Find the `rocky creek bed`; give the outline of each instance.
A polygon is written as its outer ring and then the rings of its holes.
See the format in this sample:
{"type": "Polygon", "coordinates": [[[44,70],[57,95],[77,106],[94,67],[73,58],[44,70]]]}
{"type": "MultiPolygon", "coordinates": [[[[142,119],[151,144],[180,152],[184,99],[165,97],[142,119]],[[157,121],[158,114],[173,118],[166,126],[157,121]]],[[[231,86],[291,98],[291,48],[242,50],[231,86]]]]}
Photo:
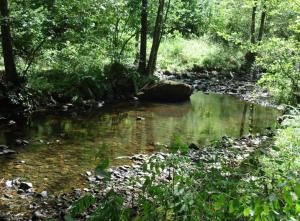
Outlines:
{"type": "MultiPolygon", "coordinates": [[[[0,211],[7,211],[0,213],[0,220],[41,220],[45,218],[55,218],[59,220],[63,220],[63,218],[69,211],[71,204],[76,200],[85,195],[90,194],[97,198],[97,202],[100,203],[106,193],[112,189],[125,198],[125,205],[130,206],[141,189],[142,185],[133,185],[130,181],[132,178],[140,180],[142,182],[148,174],[143,169],[143,165],[148,163],[151,159],[155,158],[162,161],[171,156],[171,153],[164,153],[160,152],[149,155],[144,155],[140,154],[130,157],[132,164],[108,169],[111,174],[111,179],[108,183],[103,181],[103,177],[95,175],[94,171],[88,171],[82,175],[82,179],[87,179],[89,182],[89,186],[56,196],[48,194],[47,191],[37,193],[31,183],[23,181],[18,179],[14,180],[1,180],[0,187],[0,191],[2,194],[0,198],[0,211]]],[[[189,149],[188,157],[191,161],[187,164],[182,164],[182,167],[191,168],[196,163],[201,162],[205,164],[205,169],[217,168],[221,169],[220,164],[225,164],[237,167],[245,160],[265,142],[269,142],[272,138],[271,132],[268,136],[247,136],[237,139],[233,139],[226,137],[222,138],[218,144],[218,148],[214,145],[207,146],[200,149],[194,144],[189,145],[189,149]],[[214,161],[218,157],[220,161],[214,161]]],[[[165,183],[170,181],[170,168],[166,168],[155,181],[165,183]]],[[[77,218],[80,220],[86,220],[89,216],[91,212],[95,209],[97,204],[96,204],[88,211],[77,218]]]]}
{"type": "Polygon", "coordinates": [[[251,79],[251,77],[243,75],[244,76],[233,75],[230,77],[225,77],[221,75],[216,71],[189,72],[175,74],[170,72],[163,72],[161,71],[156,73],[157,77],[162,80],[178,80],[190,85],[197,91],[202,91],[208,93],[228,94],[238,98],[246,101],[264,106],[281,109],[284,108],[276,103],[268,91],[261,88],[256,85],[256,80],[251,79]]]}
{"type": "MultiPolygon", "coordinates": [[[[47,217],[57,218],[62,220],[65,214],[67,214],[71,204],[77,199],[87,194],[93,195],[100,201],[108,191],[114,188],[114,190],[125,198],[127,204],[131,203],[133,198],[140,190],[141,186],[132,186],[128,181],[133,177],[143,180],[147,175],[143,170],[142,165],[148,162],[151,158],[156,157],[163,160],[171,155],[168,153],[163,153],[159,152],[152,155],[135,155],[130,158],[132,164],[109,169],[112,175],[112,180],[108,183],[103,182],[102,177],[95,175],[93,171],[86,171],[86,173],[81,175],[83,179],[88,180],[90,186],[59,195],[51,195],[45,190],[41,192],[36,192],[30,180],[20,179],[8,180],[0,179],[0,220],[41,220],[47,217]]],[[[177,75],[157,73],[157,76],[161,79],[176,79],[193,86],[194,89],[203,91],[207,93],[213,92],[214,93],[229,94],[251,102],[260,104],[266,106],[280,108],[271,101],[269,93],[259,89],[255,86],[253,81],[245,79],[220,80],[216,75],[205,73],[190,73],[182,75],[177,75]]],[[[270,133],[268,137],[260,135],[254,136],[247,136],[237,139],[232,139],[225,137],[221,140],[223,147],[216,150],[213,145],[199,148],[193,144],[190,145],[189,157],[192,162],[207,161],[207,168],[219,166],[216,164],[210,164],[210,159],[215,158],[216,154],[222,156],[222,160],[229,164],[238,166],[243,161],[249,157],[262,143],[273,139],[270,133]]],[[[163,171],[157,182],[167,182],[170,180],[168,170],[163,171]]],[[[78,217],[83,220],[90,216],[89,212],[78,217]]],[[[193,167],[192,163],[189,165],[182,165],[188,167],[193,167]]],[[[90,211],[93,211],[94,206],[90,211]]]]}

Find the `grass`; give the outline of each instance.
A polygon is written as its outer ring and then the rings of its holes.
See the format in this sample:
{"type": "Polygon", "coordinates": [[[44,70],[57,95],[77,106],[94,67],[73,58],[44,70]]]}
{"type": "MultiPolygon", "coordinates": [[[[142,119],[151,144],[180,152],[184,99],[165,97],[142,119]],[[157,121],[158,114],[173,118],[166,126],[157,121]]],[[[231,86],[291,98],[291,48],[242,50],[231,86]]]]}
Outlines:
{"type": "Polygon", "coordinates": [[[165,39],[161,44],[158,57],[158,68],[164,70],[172,72],[183,72],[189,70],[195,70],[203,68],[208,69],[218,70],[227,72],[233,70],[238,70],[241,66],[243,61],[244,55],[242,52],[211,41],[208,37],[204,37],[191,39],[185,39],[178,37],[170,39],[165,39]]]}

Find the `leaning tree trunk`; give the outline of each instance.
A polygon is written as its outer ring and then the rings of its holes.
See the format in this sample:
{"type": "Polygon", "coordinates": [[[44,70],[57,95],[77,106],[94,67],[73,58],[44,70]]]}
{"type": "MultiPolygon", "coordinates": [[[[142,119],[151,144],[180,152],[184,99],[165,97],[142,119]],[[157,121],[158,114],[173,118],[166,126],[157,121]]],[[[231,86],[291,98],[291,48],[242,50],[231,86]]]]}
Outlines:
{"type": "Polygon", "coordinates": [[[153,42],[149,59],[147,69],[147,74],[152,76],[155,70],[157,59],[158,50],[159,50],[160,41],[162,33],[164,8],[165,4],[165,0],[159,0],[159,4],[157,14],[153,36],[153,42]]]}
{"type": "Polygon", "coordinates": [[[262,41],[265,27],[266,17],[267,11],[266,6],[267,5],[263,4],[263,7],[261,15],[260,25],[258,37],[257,42],[261,42],[262,41]]]}
{"type": "Polygon", "coordinates": [[[3,55],[4,59],[5,71],[5,80],[14,84],[16,86],[19,82],[13,53],[12,40],[10,29],[9,11],[8,6],[8,0],[1,0],[0,4],[1,20],[1,27],[2,47],[3,55]]]}
{"type": "Polygon", "coordinates": [[[147,62],[146,63],[147,55],[147,40],[148,22],[148,0],[142,0],[141,18],[141,22],[140,41],[140,46],[139,61],[139,65],[138,69],[140,74],[146,74],[146,70],[147,62]]]}

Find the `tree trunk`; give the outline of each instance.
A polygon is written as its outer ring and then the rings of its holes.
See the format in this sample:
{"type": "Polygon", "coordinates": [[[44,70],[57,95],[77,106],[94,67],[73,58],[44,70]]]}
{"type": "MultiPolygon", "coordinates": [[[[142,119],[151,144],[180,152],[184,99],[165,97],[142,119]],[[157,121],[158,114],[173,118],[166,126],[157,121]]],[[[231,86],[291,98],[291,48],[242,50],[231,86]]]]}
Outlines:
{"type": "MultiPolygon", "coordinates": [[[[255,36],[256,24],[256,17],[257,5],[257,1],[255,1],[252,10],[251,28],[250,33],[250,40],[251,44],[255,44],[256,42],[255,36]]],[[[254,52],[250,51],[248,51],[245,56],[245,66],[246,72],[250,72],[249,71],[254,63],[256,58],[256,54],[254,52]]]]}
{"type": "Polygon", "coordinates": [[[142,74],[146,74],[146,70],[147,62],[146,63],[147,55],[147,40],[148,22],[148,0],[142,0],[141,18],[141,22],[140,41],[140,46],[139,61],[139,65],[138,69],[141,75],[142,74]]]}
{"type": "Polygon", "coordinates": [[[255,0],[255,3],[253,4],[255,4],[252,9],[252,16],[251,27],[250,40],[252,44],[255,44],[256,41],[255,38],[256,20],[256,15],[257,7],[257,3],[255,0]]]}
{"type": "Polygon", "coordinates": [[[157,14],[153,36],[153,42],[149,59],[147,69],[147,74],[152,76],[155,70],[157,60],[157,56],[159,48],[162,31],[163,23],[163,17],[164,12],[165,0],[159,0],[159,4],[157,14]]]}
{"type": "Polygon", "coordinates": [[[5,80],[12,83],[16,86],[19,82],[16,67],[14,59],[12,43],[12,39],[10,29],[9,11],[8,6],[8,0],[1,0],[0,6],[1,16],[1,27],[2,47],[3,55],[4,59],[5,71],[5,80]]]}
{"type": "Polygon", "coordinates": [[[138,65],[139,65],[140,51],[140,31],[138,30],[136,31],[135,40],[135,52],[136,50],[135,56],[134,65],[139,68],[138,65]]]}
{"type": "Polygon", "coordinates": [[[260,25],[258,37],[257,42],[261,42],[263,37],[265,27],[266,15],[267,13],[266,6],[267,5],[263,4],[263,7],[261,15],[260,25]]]}

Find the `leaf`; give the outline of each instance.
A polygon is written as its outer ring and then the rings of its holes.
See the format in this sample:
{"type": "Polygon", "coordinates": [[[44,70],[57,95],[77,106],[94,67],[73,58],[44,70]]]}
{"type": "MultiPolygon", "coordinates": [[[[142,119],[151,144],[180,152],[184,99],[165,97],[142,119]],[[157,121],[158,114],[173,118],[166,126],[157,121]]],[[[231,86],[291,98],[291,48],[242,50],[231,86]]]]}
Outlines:
{"type": "Polygon", "coordinates": [[[97,175],[101,175],[102,176],[107,180],[111,179],[110,178],[110,176],[111,174],[105,170],[109,167],[109,161],[110,163],[109,159],[105,159],[103,160],[102,160],[100,164],[96,167],[95,172],[97,175]]]}
{"type": "Polygon", "coordinates": [[[90,195],[86,195],[77,201],[72,205],[71,212],[72,217],[73,217],[82,213],[91,206],[96,203],[96,199],[92,196],[90,195]]]}
{"type": "Polygon", "coordinates": [[[243,213],[245,217],[249,217],[251,213],[251,209],[252,208],[248,207],[244,209],[243,213]]]}

